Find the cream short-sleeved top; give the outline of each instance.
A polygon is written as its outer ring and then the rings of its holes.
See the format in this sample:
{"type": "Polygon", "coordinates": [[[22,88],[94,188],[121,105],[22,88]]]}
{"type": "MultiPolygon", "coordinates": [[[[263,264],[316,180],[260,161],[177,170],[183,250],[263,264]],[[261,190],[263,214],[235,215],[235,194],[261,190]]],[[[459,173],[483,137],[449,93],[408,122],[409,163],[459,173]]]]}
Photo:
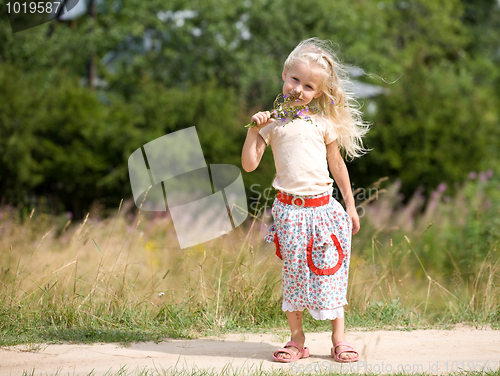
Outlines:
{"type": "Polygon", "coordinates": [[[338,138],[333,128],[325,118],[319,114],[311,115],[312,123],[304,119],[294,119],[283,122],[279,119],[262,128],[259,133],[263,138],[267,145],[271,145],[276,169],[276,177],[271,186],[283,192],[295,195],[315,195],[327,192],[331,188],[333,181],[329,175],[326,151],[326,146],[338,138]]]}

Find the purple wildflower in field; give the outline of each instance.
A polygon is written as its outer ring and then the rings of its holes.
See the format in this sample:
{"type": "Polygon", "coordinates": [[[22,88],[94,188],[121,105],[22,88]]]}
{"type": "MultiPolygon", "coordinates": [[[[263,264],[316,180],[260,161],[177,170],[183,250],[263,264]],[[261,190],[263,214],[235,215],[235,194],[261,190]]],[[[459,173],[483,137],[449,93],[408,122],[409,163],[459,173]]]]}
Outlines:
{"type": "Polygon", "coordinates": [[[437,190],[439,193],[443,193],[446,189],[447,187],[446,183],[443,182],[438,185],[437,190]]]}
{"type": "Polygon", "coordinates": [[[469,172],[468,177],[470,180],[474,180],[477,176],[476,172],[472,171],[473,172],[469,172]]]}
{"type": "Polygon", "coordinates": [[[486,182],[488,180],[487,176],[485,172],[480,172],[479,175],[479,180],[482,182],[486,182]]]}
{"type": "Polygon", "coordinates": [[[489,180],[490,179],[493,177],[493,170],[490,169],[486,171],[486,176],[489,180]]]}

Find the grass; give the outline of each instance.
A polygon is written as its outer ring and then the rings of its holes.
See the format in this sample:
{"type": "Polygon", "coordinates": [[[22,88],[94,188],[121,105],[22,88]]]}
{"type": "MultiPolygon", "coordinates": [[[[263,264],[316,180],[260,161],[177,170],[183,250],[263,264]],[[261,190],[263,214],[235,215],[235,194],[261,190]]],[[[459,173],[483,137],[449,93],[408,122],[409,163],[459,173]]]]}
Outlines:
{"type": "MultiPolygon", "coordinates": [[[[52,216],[34,208],[21,217],[22,211],[8,206],[1,209],[0,232],[0,346],[46,342],[105,342],[158,341],[166,337],[185,338],[239,331],[287,333],[286,321],[280,309],[281,300],[280,261],[274,254],[274,244],[263,243],[262,238],[271,220],[266,214],[251,219],[234,231],[212,241],[184,250],[179,248],[169,215],[141,211],[128,201],[112,213],[103,214],[103,208],[95,205],[84,220],[74,224],[66,215],[52,216]]],[[[498,290],[500,274],[500,197],[497,180],[467,181],[453,197],[446,197],[442,185],[427,202],[418,193],[403,205],[396,182],[381,190],[379,181],[360,204],[362,231],[354,237],[346,314],[347,328],[413,329],[466,323],[500,328],[500,295],[498,290]]],[[[329,323],[316,321],[305,315],[305,328],[309,331],[328,331],[329,323]]]]}

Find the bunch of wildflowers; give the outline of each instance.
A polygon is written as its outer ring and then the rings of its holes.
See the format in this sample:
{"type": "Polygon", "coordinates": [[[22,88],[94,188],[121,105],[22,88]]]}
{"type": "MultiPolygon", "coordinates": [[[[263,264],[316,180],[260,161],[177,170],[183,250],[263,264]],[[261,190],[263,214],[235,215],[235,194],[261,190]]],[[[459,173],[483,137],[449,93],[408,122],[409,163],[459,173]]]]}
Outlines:
{"type": "MultiPolygon", "coordinates": [[[[313,113],[319,112],[317,108],[308,105],[304,106],[300,105],[294,106],[290,106],[291,102],[295,101],[299,102],[300,95],[303,94],[301,92],[297,93],[292,93],[288,95],[278,95],[275,100],[273,106],[274,109],[271,112],[271,118],[278,119],[284,124],[288,119],[303,119],[312,123],[310,116],[313,113]],[[283,101],[281,101],[281,97],[283,97],[283,101]]],[[[247,128],[253,128],[257,126],[255,121],[245,126],[247,128]]]]}

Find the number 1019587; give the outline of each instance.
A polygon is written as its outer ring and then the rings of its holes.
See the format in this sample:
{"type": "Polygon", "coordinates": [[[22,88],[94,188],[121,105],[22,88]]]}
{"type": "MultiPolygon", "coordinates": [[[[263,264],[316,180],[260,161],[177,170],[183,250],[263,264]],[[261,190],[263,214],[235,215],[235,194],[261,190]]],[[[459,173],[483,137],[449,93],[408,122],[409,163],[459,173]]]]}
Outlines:
{"type": "Polygon", "coordinates": [[[46,2],[6,2],[7,13],[21,13],[26,14],[30,13],[32,14],[37,13],[41,14],[42,13],[51,14],[57,11],[61,3],[62,2],[54,2],[48,1],[46,2]]]}

